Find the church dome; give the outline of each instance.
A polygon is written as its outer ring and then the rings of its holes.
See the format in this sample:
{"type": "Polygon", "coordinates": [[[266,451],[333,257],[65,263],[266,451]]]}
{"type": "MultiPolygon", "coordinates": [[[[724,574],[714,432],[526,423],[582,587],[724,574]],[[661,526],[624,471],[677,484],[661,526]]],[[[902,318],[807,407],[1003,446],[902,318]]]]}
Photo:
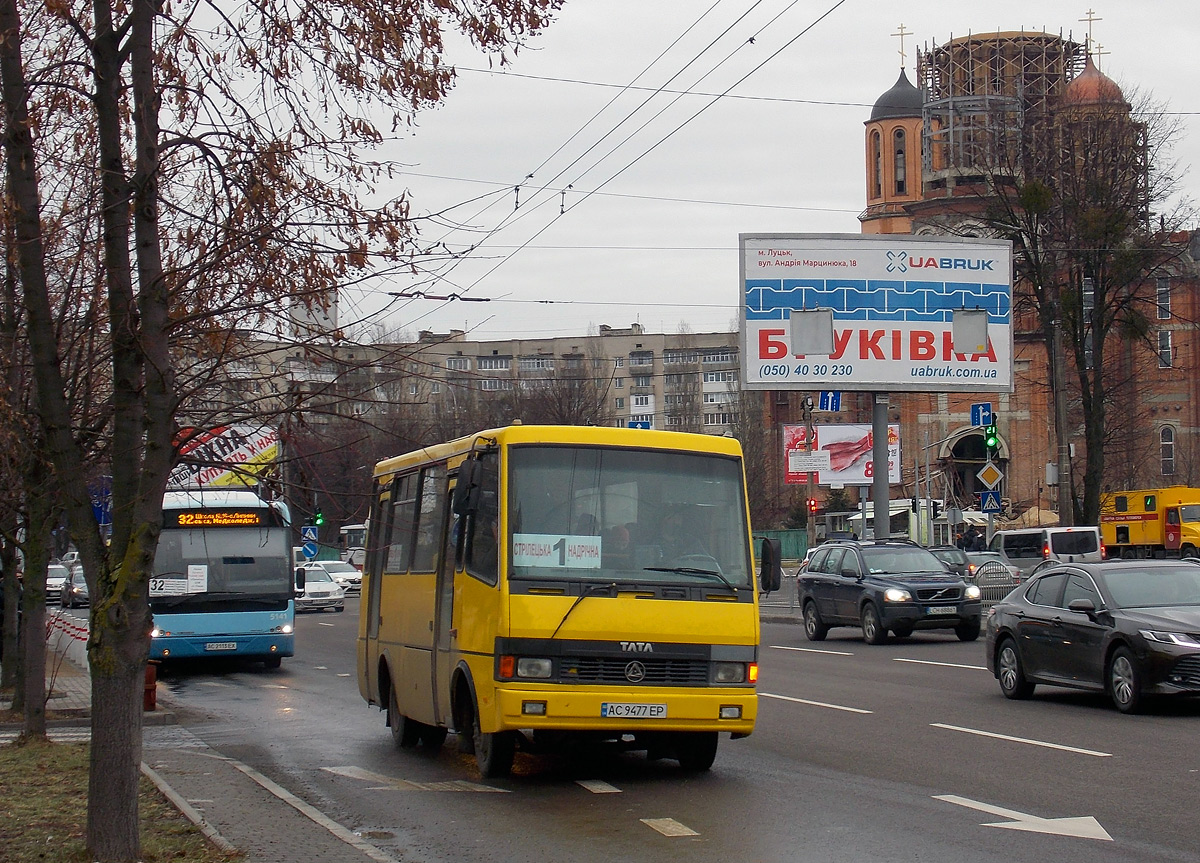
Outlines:
{"type": "Polygon", "coordinates": [[[894,118],[905,118],[920,117],[923,102],[920,91],[909,81],[904,70],[901,70],[899,77],[893,87],[881,95],[876,101],[871,112],[870,121],[894,118]]]}
{"type": "Polygon", "coordinates": [[[1118,105],[1128,107],[1120,87],[1096,68],[1089,54],[1086,60],[1084,70],[1069,83],[1063,96],[1063,104],[1070,106],[1118,105]]]}

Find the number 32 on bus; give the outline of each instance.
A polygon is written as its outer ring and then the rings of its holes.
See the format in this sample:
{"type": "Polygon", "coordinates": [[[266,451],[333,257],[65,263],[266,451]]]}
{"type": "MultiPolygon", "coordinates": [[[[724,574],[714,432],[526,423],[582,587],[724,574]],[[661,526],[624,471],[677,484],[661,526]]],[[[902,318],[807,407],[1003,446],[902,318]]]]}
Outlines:
{"type": "Polygon", "coordinates": [[[359,689],[366,701],[383,707],[397,746],[440,746],[451,728],[487,778],[509,773],[517,750],[568,743],[574,734],[675,758],[687,769],[706,770],[714,761],[720,732],[743,738],[755,728],[759,629],[758,590],[779,589],[779,543],[765,543],[756,586],[742,456],[739,444],[731,438],[634,429],[515,425],[480,433],[380,462],[376,468],[357,645],[359,689]]]}

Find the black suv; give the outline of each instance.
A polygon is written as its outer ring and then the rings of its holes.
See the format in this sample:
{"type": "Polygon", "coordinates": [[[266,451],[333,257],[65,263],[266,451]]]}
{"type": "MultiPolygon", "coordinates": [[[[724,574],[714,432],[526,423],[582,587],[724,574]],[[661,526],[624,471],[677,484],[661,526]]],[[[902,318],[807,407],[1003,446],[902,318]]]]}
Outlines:
{"type": "Polygon", "coordinates": [[[898,637],[908,637],[915,629],[953,629],[961,641],[977,640],[981,627],[980,589],[952,573],[928,550],[911,542],[894,540],[864,541],[840,540],[826,543],[816,549],[798,573],[797,586],[799,603],[803,613],[806,637],[812,641],[822,641],[832,626],[861,626],[864,639],[869,644],[884,644],[889,629],[898,637]]]}

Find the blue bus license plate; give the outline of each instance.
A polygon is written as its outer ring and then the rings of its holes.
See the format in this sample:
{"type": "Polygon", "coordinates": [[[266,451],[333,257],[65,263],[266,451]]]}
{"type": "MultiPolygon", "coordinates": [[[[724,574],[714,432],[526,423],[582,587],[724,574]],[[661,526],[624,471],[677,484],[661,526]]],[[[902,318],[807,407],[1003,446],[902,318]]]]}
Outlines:
{"type": "Polygon", "coordinates": [[[205,644],[205,651],[219,651],[236,650],[237,646],[237,642],[209,642],[205,644]]]}

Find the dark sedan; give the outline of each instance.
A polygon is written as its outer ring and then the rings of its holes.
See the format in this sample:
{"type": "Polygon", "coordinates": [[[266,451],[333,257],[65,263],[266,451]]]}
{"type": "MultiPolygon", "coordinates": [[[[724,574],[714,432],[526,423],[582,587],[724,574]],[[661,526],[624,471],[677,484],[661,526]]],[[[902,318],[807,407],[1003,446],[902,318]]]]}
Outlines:
{"type": "Polygon", "coordinates": [[[986,619],[987,663],[1006,697],[1019,700],[1030,697],[1038,683],[1107,693],[1120,712],[1136,713],[1149,695],[1200,695],[1200,564],[1180,561],[1132,560],[1095,564],[1047,564],[1026,583],[990,609],[986,619]]]}
{"type": "Polygon", "coordinates": [[[909,637],[915,630],[953,629],[960,640],[971,641],[980,636],[980,589],[948,571],[943,563],[926,549],[909,542],[884,540],[869,542],[839,540],[821,545],[798,573],[797,586],[807,639],[821,642],[831,626],[860,626],[867,644],[884,644],[890,629],[897,637],[909,637]]]}

